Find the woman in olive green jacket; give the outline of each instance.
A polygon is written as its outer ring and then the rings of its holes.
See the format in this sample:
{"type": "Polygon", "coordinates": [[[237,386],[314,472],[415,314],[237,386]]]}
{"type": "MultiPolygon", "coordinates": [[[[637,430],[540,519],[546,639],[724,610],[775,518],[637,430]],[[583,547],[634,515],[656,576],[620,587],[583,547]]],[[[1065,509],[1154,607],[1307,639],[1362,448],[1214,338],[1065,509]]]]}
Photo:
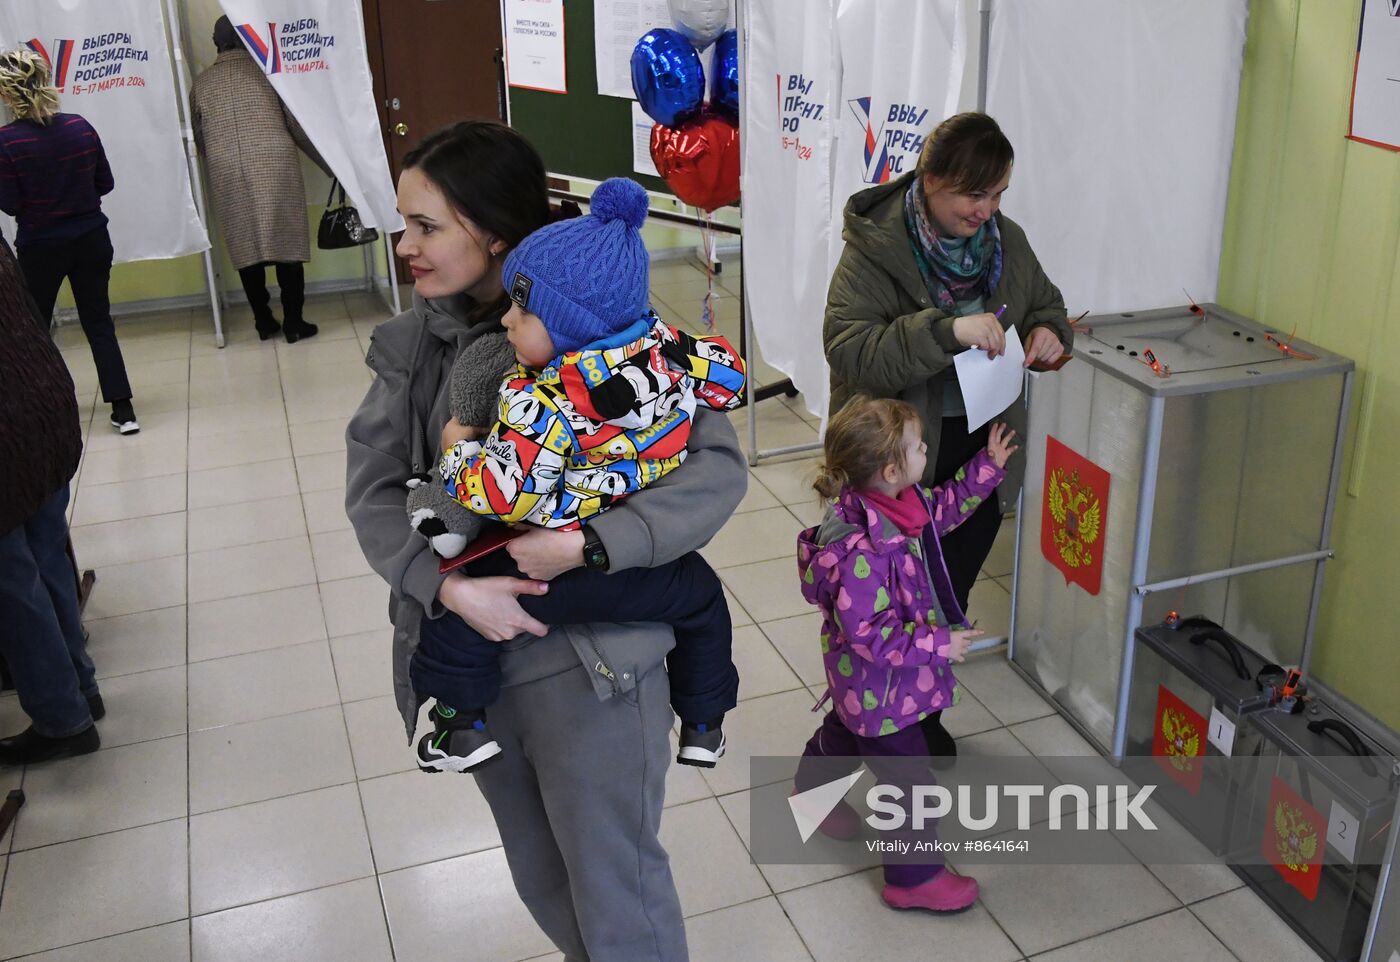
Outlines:
{"type": "MultiPolygon", "coordinates": [[[[923,416],[928,455],[924,484],[942,484],[987,442],[988,424],[970,434],[952,358],[961,351],[978,348],[996,356],[1005,350],[1005,330],[1013,325],[1024,342],[1027,363],[1054,364],[1073,343],[1061,293],[1045,275],[1021,228],[997,210],[1012,173],[1013,149],[995,122],[983,113],[964,113],[945,120],[928,136],[915,171],[852,196],[845,207],[844,249],[830,285],[823,335],[831,376],[831,413],[857,394],[897,398],[913,403],[923,416]]],[[[995,538],[1004,511],[1014,504],[1024,476],[1024,452],[1013,455],[996,499],[989,499],[966,523],[943,539],[944,553],[958,602],[967,611],[969,594],[995,538]]],[[[1023,436],[1026,420],[1023,397],[998,417],[1023,436]]]]}

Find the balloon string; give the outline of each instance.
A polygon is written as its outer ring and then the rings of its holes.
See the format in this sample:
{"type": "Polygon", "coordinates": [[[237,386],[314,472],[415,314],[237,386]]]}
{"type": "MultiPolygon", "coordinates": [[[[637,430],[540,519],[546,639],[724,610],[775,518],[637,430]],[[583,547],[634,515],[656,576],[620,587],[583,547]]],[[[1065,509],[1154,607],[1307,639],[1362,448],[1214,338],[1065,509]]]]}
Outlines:
{"type": "Polygon", "coordinates": [[[702,319],[706,329],[712,334],[715,330],[718,319],[715,306],[713,260],[714,244],[714,235],[712,229],[712,218],[710,213],[701,211],[697,207],[696,211],[703,224],[701,229],[707,284],[707,290],[703,298],[702,319]]]}

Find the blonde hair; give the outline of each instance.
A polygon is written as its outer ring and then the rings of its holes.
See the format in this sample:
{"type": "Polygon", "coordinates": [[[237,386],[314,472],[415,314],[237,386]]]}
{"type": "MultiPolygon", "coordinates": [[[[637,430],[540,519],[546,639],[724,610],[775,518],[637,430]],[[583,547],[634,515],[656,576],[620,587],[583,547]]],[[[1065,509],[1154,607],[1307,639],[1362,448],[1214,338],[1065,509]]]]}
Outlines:
{"type": "Polygon", "coordinates": [[[887,465],[893,465],[901,471],[905,467],[904,436],[906,423],[921,425],[920,415],[912,405],[895,399],[877,399],[861,395],[852,399],[829,420],[824,441],[824,462],[818,466],[814,489],[825,498],[835,498],[848,486],[863,487],[887,465]]]}
{"type": "Polygon", "coordinates": [[[22,47],[0,54],[0,95],[11,107],[17,119],[27,119],[46,125],[59,110],[59,97],[57,89],[52,85],[49,64],[44,58],[26,47],[22,47]]]}

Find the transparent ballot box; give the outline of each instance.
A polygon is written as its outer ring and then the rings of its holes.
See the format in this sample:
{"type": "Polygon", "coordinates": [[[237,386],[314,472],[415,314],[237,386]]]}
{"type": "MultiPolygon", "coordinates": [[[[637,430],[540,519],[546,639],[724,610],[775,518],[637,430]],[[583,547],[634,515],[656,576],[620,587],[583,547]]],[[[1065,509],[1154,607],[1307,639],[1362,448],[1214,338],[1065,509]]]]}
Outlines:
{"type": "Polygon", "coordinates": [[[1399,804],[1392,820],[1383,864],[1381,868],[1372,916],[1361,962],[1400,962],[1400,816],[1399,804]]]}
{"type": "Polygon", "coordinates": [[[1320,700],[1310,699],[1301,713],[1259,712],[1245,717],[1261,738],[1257,776],[1234,833],[1236,872],[1304,939],[1325,958],[1346,962],[1359,959],[1376,896],[1397,800],[1396,758],[1320,700]]]}
{"type": "Polygon", "coordinates": [[[1224,627],[1269,661],[1306,668],[1325,562],[1330,555],[1330,529],[1354,365],[1350,361],[1211,304],[1089,317],[1074,344],[1073,359],[1056,372],[1029,374],[1025,481],[1018,518],[1010,655],[1012,664],[1105,754],[1121,760],[1128,738],[1128,701],[1136,628],[1161,622],[1170,610],[1199,613],[1224,627]]]}
{"type": "Polygon", "coordinates": [[[1127,750],[1123,769],[1158,785],[1154,798],[1215,855],[1226,855],[1230,849],[1232,824],[1241,794],[1250,792],[1253,770],[1246,760],[1258,754],[1261,738],[1256,729],[1243,723],[1244,716],[1270,707],[1270,693],[1263,683],[1279,669],[1209,620],[1197,617],[1137,630],[1129,704],[1127,750]],[[1226,765],[1202,760],[1235,759],[1235,764],[1226,765]]]}

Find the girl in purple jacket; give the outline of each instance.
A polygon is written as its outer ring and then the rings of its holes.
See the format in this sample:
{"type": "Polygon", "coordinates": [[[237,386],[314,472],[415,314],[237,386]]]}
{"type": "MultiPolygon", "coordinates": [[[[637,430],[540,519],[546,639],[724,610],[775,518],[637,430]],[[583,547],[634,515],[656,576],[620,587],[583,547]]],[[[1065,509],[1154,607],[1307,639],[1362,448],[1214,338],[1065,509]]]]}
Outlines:
{"type": "MultiPolygon", "coordinates": [[[[971,642],[983,633],[970,627],[955,597],[938,540],[969,517],[1003,479],[1015,434],[999,422],[991,428],[988,444],[945,486],[929,489],[918,486],[927,461],[920,417],[913,407],[903,401],[856,397],[831,419],[825,437],[825,461],[814,487],[831,502],[822,523],[801,533],[798,540],[798,565],[804,597],[824,613],[821,643],[832,708],[808,743],[803,758],[861,757],[882,781],[909,780],[890,769],[889,759],[934,756],[938,715],[957,701],[956,681],[949,662],[961,662],[971,642]]],[[[977,881],[948,870],[941,864],[887,864],[883,898],[892,908],[949,911],[963,910],[977,901],[977,881]]],[[[852,838],[857,828],[855,811],[842,803],[822,825],[824,833],[852,838]]],[[[797,792],[827,781],[820,764],[804,762],[797,775],[797,792]]]]}

